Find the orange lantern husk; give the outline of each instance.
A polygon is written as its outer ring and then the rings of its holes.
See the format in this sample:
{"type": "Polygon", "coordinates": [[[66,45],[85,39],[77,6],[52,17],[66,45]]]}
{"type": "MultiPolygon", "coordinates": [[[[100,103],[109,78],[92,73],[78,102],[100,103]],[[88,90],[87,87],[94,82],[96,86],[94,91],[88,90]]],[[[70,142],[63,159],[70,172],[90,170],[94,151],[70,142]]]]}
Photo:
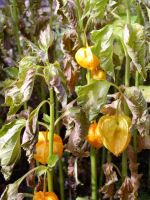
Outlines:
{"type": "Polygon", "coordinates": [[[96,149],[100,148],[103,144],[101,140],[100,135],[98,128],[98,125],[95,121],[94,123],[90,125],[89,129],[88,134],[86,137],[86,139],[89,143],[90,144],[96,148],[98,148],[96,149]]]}
{"type": "Polygon", "coordinates": [[[81,48],[76,52],[75,57],[76,60],[78,64],[82,67],[87,69],[92,70],[96,69],[96,68],[100,63],[99,59],[93,54],[90,47],[85,48],[84,46],[83,48],[81,48]]]}
{"type": "Polygon", "coordinates": [[[33,197],[33,200],[59,200],[57,196],[54,192],[44,192],[40,191],[36,193],[35,193],[33,197]]]}
{"type": "Polygon", "coordinates": [[[131,137],[131,130],[129,130],[131,125],[131,120],[128,116],[124,115],[117,116],[113,115],[111,116],[105,116],[101,117],[98,123],[98,127],[103,145],[111,152],[116,156],[117,156],[124,151],[127,147],[130,141],[131,137]]]}
{"type": "MultiPolygon", "coordinates": [[[[36,144],[36,153],[34,155],[34,159],[38,161],[39,162],[44,165],[47,164],[47,159],[49,155],[49,139],[47,137],[47,132],[41,131],[43,132],[39,132],[38,142],[36,144]]],[[[53,147],[53,154],[58,154],[59,158],[62,156],[63,152],[63,148],[64,148],[62,140],[60,136],[56,134],[54,134],[53,147]]]]}

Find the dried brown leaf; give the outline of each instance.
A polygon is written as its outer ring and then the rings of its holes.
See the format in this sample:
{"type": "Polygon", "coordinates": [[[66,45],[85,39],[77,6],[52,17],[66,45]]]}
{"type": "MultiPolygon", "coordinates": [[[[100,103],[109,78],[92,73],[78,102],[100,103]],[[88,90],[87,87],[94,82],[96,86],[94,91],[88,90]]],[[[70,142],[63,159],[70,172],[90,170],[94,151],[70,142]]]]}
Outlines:
{"type": "Polygon", "coordinates": [[[43,191],[44,182],[44,178],[43,178],[40,176],[38,176],[38,182],[35,188],[35,192],[43,191]]]}
{"type": "Polygon", "coordinates": [[[75,86],[78,81],[78,76],[79,68],[80,68],[78,64],[76,63],[75,58],[75,54],[79,47],[79,43],[76,31],[74,30],[70,30],[70,31],[66,33],[63,35],[61,44],[61,48],[64,54],[64,60],[63,58],[64,68],[64,72],[67,82],[67,86],[70,92],[72,92],[73,91],[75,86]]]}
{"type": "Polygon", "coordinates": [[[75,86],[78,81],[78,76],[79,66],[70,55],[65,55],[63,60],[64,66],[64,71],[63,69],[66,78],[68,90],[71,92],[74,90],[75,86]]]}
{"type": "Polygon", "coordinates": [[[73,156],[70,156],[69,160],[68,158],[68,174],[69,176],[73,176],[74,178],[75,174],[74,167],[75,158],[73,156]]]}
{"type": "Polygon", "coordinates": [[[141,137],[143,136],[138,136],[137,138],[138,148],[138,152],[140,152],[144,149],[150,149],[150,135],[146,135],[146,136],[141,137]]]}
{"type": "Polygon", "coordinates": [[[64,114],[66,110],[67,112],[64,118],[63,117],[63,122],[66,127],[66,137],[70,137],[66,146],[67,150],[77,157],[87,156],[90,154],[86,152],[82,148],[83,145],[85,140],[85,136],[87,135],[89,126],[89,121],[86,116],[85,112],[79,107],[73,107],[73,104],[76,102],[74,101],[65,107],[70,109],[64,110],[64,114]]]}
{"type": "Polygon", "coordinates": [[[104,197],[103,197],[104,199],[108,198],[112,199],[110,198],[113,198],[114,188],[114,184],[117,180],[118,181],[117,175],[115,171],[113,171],[113,163],[107,163],[103,165],[104,175],[105,173],[106,178],[106,182],[104,186],[102,187],[100,191],[103,193],[104,193],[104,197]]]}
{"type": "Polygon", "coordinates": [[[140,185],[140,181],[142,174],[138,174],[138,169],[139,163],[137,163],[136,158],[136,153],[132,145],[129,145],[128,148],[128,156],[129,160],[130,164],[129,162],[129,167],[131,174],[131,178],[132,184],[136,193],[137,196],[138,194],[138,189],[140,185]]]}
{"type": "Polygon", "coordinates": [[[120,198],[120,200],[137,200],[137,199],[134,194],[134,187],[133,187],[131,179],[129,177],[125,177],[125,179],[122,185],[116,193],[114,197],[116,198],[120,198]]]}
{"type": "Polygon", "coordinates": [[[26,154],[28,157],[28,159],[29,163],[32,159],[34,151],[35,145],[37,142],[38,138],[38,134],[37,134],[39,129],[38,128],[38,116],[36,115],[35,114],[31,121],[30,119],[29,121],[29,118],[31,110],[28,110],[28,119],[26,123],[26,127],[23,135],[22,143],[22,147],[26,150],[26,154]]]}
{"type": "Polygon", "coordinates": [[[147,104],[144,98],[140,89],[136,87],[128,87],[130,88],[125,88],[124,96],[128,105],[129,108],[133,116],[132,120],[132,124],[135,125],[139,132],[141,136],[147,135],[149,134],[149,130],[150,118],[148,113],[147,104]]]}
{"type": "MultiPolygon", "coordinates": [[[[34,189],[35,185],[35,172],[33,172],[29,174],[26,178],[26,182],[28,187],[33,187],[34,189]]],[[[34,159],[32,159],[30,163],[30,170],[36,167],[36,163],[34,159]]]]}

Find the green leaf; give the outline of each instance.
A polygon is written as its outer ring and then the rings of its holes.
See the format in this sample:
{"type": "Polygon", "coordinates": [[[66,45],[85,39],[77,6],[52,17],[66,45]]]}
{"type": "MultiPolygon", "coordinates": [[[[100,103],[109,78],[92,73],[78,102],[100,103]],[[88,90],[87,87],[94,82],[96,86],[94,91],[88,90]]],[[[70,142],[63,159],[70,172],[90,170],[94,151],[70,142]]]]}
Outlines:
{"type": "Polygon", "coordinates": [[[39,39],[39,45],[42,51],[43,50],[46,54],[48,50],[48,49],[52,43],[54,39],[54,37],[50,28],[50,25],[48,25],[44,31],[41,31],[39,39]]]}
{"type": "Polygon", "coordinates": [[[8,75],[9,77],[13,79],[17,79],[19,70],[18,69],[17,67],[7,67],[2,70],[5,71],[8,75]]]}
{"type": "Polygon", "coordinates": [[[140,89],[136,87],[133,86],[125,89],[124,96],[128,105],[129,108],[133,116],[132,119],[132,124],[135,125],[142,137],[143,136],[149,134],[150,125],[150,120],[147,107],[147,104],[144,98],[140,89]]]}
{"type": "Polygon", "coordinates": [[[31,68],[34,68],[36,65],[36,63],[38,59],[35,57],[31,56],[27,56],[23,58],[19,63],[19,79],[20,81],[24,81],[25,80],[27,71],[31,68]]]}
{"type": "Polygon", "coordinates": [[[92,51],[100,60],[100,65],[104,70],[107,73],[114,78],[115,78],[114,71],[114,67],[112,59],[113,53],[113,43],[114,39],[113,32],[113,27],[110,25],[108,25],[103,28],[99,30],[93,31],[92,31],[91,35],[91,39],[95,44],[93,48],[92,46],[92,51]]]}
{"type": "Polygon", "coordinates": [[[20,194],[18,194],[18,189],[23,180],[31,173],[35,172],[33,171],[38,171],[40,174],[41,170],[43,173],[44,169],[44,167],[46,172],[47,168],[48,167],[41,165],[33,169],[28,172],[22,177],[18,179],[18,180],[11,184],[7,185],[6,189],[5,190],[1,196],[0,200],[16,200],[17,198],[20,194]]]}
{"type": "Polygon", "coordinates": [[[108,3],[108,0],[92,0],[88,1],[90,0],[86,0],[84,1],[85,5],[84,12],[82,18],[83,20],[86,16],[90,15],[94,17],[97,17],[101,19],[105,16],[104,15],[105,9],[108,3]]]}
{"type": "Polygon", "coordinates": [[[50,116],[44,113],[43,116],[43,120],[48,123],[50,123],[50,116]]]}
{"type": "Polygon", "coordinates": [[[59,159],[58,154],[52,154],[52,156],[48,157],[47,162],[48,166],[51,168],[53,168],[56,164],[56,163],[59,159]]]}
{"type": "Polygon", "coordinates": [[[83,107],[83,108],[87,114],[88,117],[91,122],[95,119],[100,112],[100,110],[102,107],[102,106],[106,104],[108,89],[109,91],[110,84],[108,81],[104,80],[96,80],[92,79],[89,85],[81,86],[76,87],[76,92],[78,97],[77,98],[78,105],[83,107]]]}
{"type": "Polygon", "coordinates": [[[23,127],[25,126],[26,120],[22,119],[17,119],[19,120],[14,120],[8,124],[4,125],[0,131],[0,163],[2,168],[2,172],[6,180],[8,180],[12,172],[13,168],[16,163],[20,158],[21,153],[20,142],[20,133],[23,127]]]}
{"type": "Polygon", "coordinates": [[[127,25],[125,26],[124,35],[124,43],[127,49],[127,52],[137,69],[144,79],[146,79],[147,74],[146,73],[145,65],[146,49],[147,48],[146,45],[145,32],[145,28],[139,24],[134,24],[132,25],[127,25]]]}

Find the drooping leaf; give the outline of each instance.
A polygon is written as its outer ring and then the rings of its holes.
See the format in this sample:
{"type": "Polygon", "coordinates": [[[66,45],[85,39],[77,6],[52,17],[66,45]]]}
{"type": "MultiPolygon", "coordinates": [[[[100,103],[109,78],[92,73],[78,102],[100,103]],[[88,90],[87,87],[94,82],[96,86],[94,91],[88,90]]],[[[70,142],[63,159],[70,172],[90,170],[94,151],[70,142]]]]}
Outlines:
{"type": "Polygon", "coordinates": [[[72,30],[69,30],[69,32],[65,33],[62,38],[61,44],[61,48],[64,54],[64,60],[63,58],[64,67],[63,71],[66,78],[67,84],[67,86],[70,92],[72,92],[73,91],[75,86],[78,81],[78,72],[80,67],[79,66],[75,60],[75,54],[79,47],[79,43],[78,38],[76,31],[72,30]]]}
{"type": "Polygon", "coordinates": [[[38,170],[39,171],[43,170],[44,167],[45,171],[47,170],[47,167],[42,165],[40,166],[39,166],[33,169],[28,172],[22,177],[18,179],[18,180],[11,184],[7,185],[7,186],[2,195],[1,196],[0,200],[16,200],[17,198],[18,192],[18,188],[19,186],[26,177],[31,173],[38,170]]]}
{"type": "Polygon", "coordinates": [[[6,180],[8,180],[10,177],[14,166],[20,158],[21,154],[20,139],[20,133],[23,127],[25,126],[26,120],[22,119],[16,119],[18,120],[13,120],[13,121],[3,126],[1,130],[0,131],[0,163],[2,168],[2,172],[6,180]]]}
{"type": "Polygon", "coordinates": [[[109,199],[113,198],[114,187],[114,183],[117,181],[118,181],[117,175],[115,171],[113,171],[113,163],[107,163],[103,165],[104,175],[105,173],[106,178],[106,182],[104,186],[99,190],[103,193],[104,193],[104,197],[103,197],[104,199],[111,198],[109,199]]]}
{"type": "Polygon", "coordinates": [[[45,79],[49,87],[50,90],[51,86],[53,87],[56,93],[58,99],[61,103],[63,107],[67,104],[67,93],[68,93],[66,85],[66,81],[63,73],[58,62],[53,63],[55,64],[50,64],[50,66],[45,67],[44,71],[45,79]]]}
{"type": "Polygon", "coordinates": [[[26,122],[26,126],[25,130],[23,134],[22,142],[21,146],[26,150],[26,155],[28,158],[29,163],[32,160],[34,151],[35,145],[38,140],[38,115],[35,114],[33,118],[32,119],[31,121],[29,118],[31,110],[29,108],[28,113],[28,118],[26,122]]]}
{"type": "Polygon", "coordinates": [[[70,24],[71,27],[76,27],[77,25],[76,9],[76,6],[74,1],[58,0],[56,0],[56,5],[55,14],[58,14],[61,18],[62,23],[63,23],[66,24],[64,23],[70,24]]]}
{"type": "Polygon", "coordinates": [[[92,79],[90,83],[90,84],[84,86],[80,86],[76,87],[76,92],[78,97],[77,98],[78,105],[82,107],[85,111],[87,115],[87,116],[91,122],[94,120],[99,113],[103,105],[105,105],[107,99],[107,95],[110,85],[110,84],[108,81],[104,80],[96,80],[92,79]]]}
{"type": "Polygon", "coordinates": [[[150,135],[146,135],[146,136],[141,137],[143,136],[138,136],[137,138],[137,142],[138,146],[137,144],[138,148],[138,152],[140,152],[144,149],[150,149],[150,135]]]}
{"type": "Polygon", "coordinates": [[[16,108],[22,105],[22,104],[30,99],[32,93],[34,82],[36,70],[35,68],[29,68],[25,74],[25,78],[24,81],[19,81],[15,82],[8,87],[6,88],[5,93],[5,105],[10,106],[12,107],[10,108],[16,107],[16,108]]]}
{"type": "Polygon", "coordinates": [[[150,121],[147,106],[147,104],[142,94],[142,93],[139,88],[132,86],[134,87],[125,88],[124,96],[128,105],[129,108],[133,116],[132,120],[132,124],[134,124],[138,130],[141,135],[141,136],[148,135],[149,133],[149,127],[150,121]]]}
{"type": "Polygon", "coordinates": [[[83,157],[88,155],[82,148],[83,144],[85,140],[85,137],[88,133],[89,124],[89,120],[87,118],[85,113],[81,108],[77,107],[73,107],[73,105],[74,101],[67,105],[64,111],[64,112],[67,111],[67,114],[64,116],[63,121],[63,122],[66,127],[66,137],[69,137],[67,148],[72,154],[78,157],[83,156],[83,157]]]}
{"type": "Polygon", "coordinates": [[[115,198],[119,198],[120,200],[124,200],[128,199],[137,200],[136,196],[134,194],[134,187],[133,187],[131,179],[129,177],[125,177],[125,179],[123,183],[117,192],[116,191],[115,198]]]}
{"type": "Polygon", "coordinates": [[[113,43],[114,39],[113,32],[113,27],[110,25],[108,25],[103,28],[99,30],[92,31],[91,35],[91,39],[95,44],[93,48],[92,46],[92,51],[100,60],[100,65],[104,70],[107,73],[114,78],[114,67],[112,59],[113,53],[113,43]]]}
{"type": "Polygon", "coordinates": [[[50,25],[47,25],[46,29],[43,31],[41,31],[39,39],[39,45],[42,50],[46,53],[47,53],[48,49],[52,43],[54,39],[54,37],[50,28],[50,25]]]}
{"type": "Polygon", "coordinates": [[[134,24],[132,25],[127,25],[125,26],[124,35],[124,43],[127,49],[127,51],[132,61],[141,75],[142,75],[145,80],[146,78],[146,73],[145,64],[146,50],[145,52],[146,46],[145,33],[145,29],[142,25],[138,24],[134,24]]]}

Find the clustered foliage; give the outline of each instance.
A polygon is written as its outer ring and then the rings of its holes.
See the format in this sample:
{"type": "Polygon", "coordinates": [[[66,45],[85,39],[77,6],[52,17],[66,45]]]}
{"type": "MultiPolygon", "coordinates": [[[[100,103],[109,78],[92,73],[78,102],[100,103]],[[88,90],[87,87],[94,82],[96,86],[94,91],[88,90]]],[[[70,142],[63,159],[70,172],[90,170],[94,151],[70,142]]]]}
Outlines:
{"type": "MultiPolygon", "coordinates": [[[[86,175],[84,162],[90,163],[87,157],[91,156],[91,165],[92,167],[92,155],[95,156],[97,167],[96,171],[101,178],[97,181],[96,196],[91,200],[97,200],[97,194],[104,199],[118,198],[122,200],[138,200],[138,192],[142,175],[138,172],[138,153],[145,149],[150,149],[150,138],[149,134],[150,126],[149,106],[150,98],[150,88],[149,84],[150,76],[150,2],[146,0],[82,0],[57,0],[49,1],[39,0],[33,1],[11,0],[0,10],[0,101],[1,105],[0,112],[0,161],[1,171],[6,181],[10,180],[14,169],[21,157],[22,151],[26,151],[26,157],[32,169],[13,183],[7,185],[1,196],[0,200],[20,200],[26,197],[36,199],[49,198],[45,196],[51,194],[51,198],[57,199],[54,193],[49,193],[49,172],[57,173],[58,164],[63,166],[64,179],[62,184],[74,180],[71,185],[73,193],[72,199],[85,199],[94,194],[93,189],[80,197],[77,191],[77,186],[86,187],[80,180],[79,175],[86,175]],[[29,187],[33,186],[35,195],[29,194],[30,190],[25,193],[18,192],[18,188],[25,178],[29,187]],[[59,134],[63,140],[55,141],[55,133],[59,134]],[[98,162],[98,154],[102,158],[100,166],[98,162]],[[42,164],[36,163],[34,159],[39,161],[44,158],[42,164]],[[7,117],[1,116],[2,112],[7,112],[7,117]],[[107,163],[104,155],[107,148],[107,163]],[[39,158],[38,152],[42,154],[43,158],[39,158]],[[122,165],[119,163],[122,155],[122,165]],[[91,144],[94,150],[90,150],[91,144]],[[49,154],[52,148],[53,154],[49,154]],[[62,154],[64,144],[64,154],[62,154]]],[[[64,199],[69,199],[67,191],[64,199]]],[[[60,199],[64,200],[61,190],[60,199]]],[[[93,176],[93,168],[91,167],[91,176],[93,176]]]]}

